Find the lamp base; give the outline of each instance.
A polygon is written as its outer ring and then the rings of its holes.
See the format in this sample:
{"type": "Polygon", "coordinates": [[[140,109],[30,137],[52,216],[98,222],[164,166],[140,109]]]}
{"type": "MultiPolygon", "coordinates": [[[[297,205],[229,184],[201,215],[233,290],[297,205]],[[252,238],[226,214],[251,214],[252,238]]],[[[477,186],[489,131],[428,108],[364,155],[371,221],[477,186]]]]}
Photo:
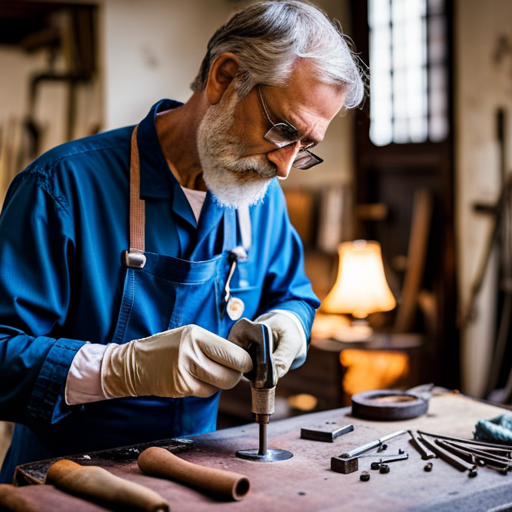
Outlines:
{"type": "Polygon", "coordinates": [[[352,322],[350,326],[342,328],[333,335],[332,338],[337,341],[344,342],[356,342],[365,341],[369,339],[373,334],[373,330],[365,319],[357,319],[352,322]]]}

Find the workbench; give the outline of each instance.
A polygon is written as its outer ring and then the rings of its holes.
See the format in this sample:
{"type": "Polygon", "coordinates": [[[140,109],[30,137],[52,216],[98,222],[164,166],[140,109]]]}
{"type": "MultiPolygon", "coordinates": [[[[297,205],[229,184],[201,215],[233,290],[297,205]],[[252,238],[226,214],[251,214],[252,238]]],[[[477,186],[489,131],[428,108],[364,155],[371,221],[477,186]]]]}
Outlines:
{"type": "MultiPolygon", "coordinates": [[[[251,490],[245,499],[239,502],[221,501],[178,483],[142,475],[136,464],[137,446],[124,451],[124,456],[103,466],[114,474],[152,488],[167,499],[173,512],[188,511],[200,512],[205,511],[337,511],[465,511],[512,510],[512,474],[504,475],[488,468],[479,468],[477,478],[468,478],[468,473],[459,471],[440,459],[433,459],[433,470],[427,473],[423,469],[426,463],[411,444],[407,434],[390,441],[386,453],[395,454],[400,448],[409,453],[409,460],[390,463],[391,473],[385,474],[370,470],[370,464],[381,456],[359,458],[359,471],[349,474],[335,473],[330,468],[331,458],[398,430],[418,429],[433,433],[472,439],[472,432],[477,419],[491,419],[503,413],[504,409],[454,393],[444,393],[431,399],[428,413],[421,417],[405,421],[376,422],[353,418],[350,407],[305,415],[269,423],[269,447],[290,450],[295,456],[285,462],[261,463],[238,459],[234,453],[239,449],[256,448],[258,441],[258,425],[250,424],[192,437],[178,442],[166,441],[178,456],[189,461],[213,467],[227,469],[244,474],[250,478],[251,490]],[[352,423],[356,429],[330,443],[300,439],[300,429],[333,421],[343,425],[352,423]],[[364,469],[372,475],[368,482],[361,481],[359,477],[364,469]]],[[[57,511],[94,512],[109,510],[66,494],[48,485],[31,485],[21,489],[27,499],[37,503],[39,512],[57,511]]],[[[15,477],[19,485],[42,482],[51,460],[19,466],[15,477]]],[[[85,465],[94,463],[94,454],[88,454],[73,459],[85,465]]]]}

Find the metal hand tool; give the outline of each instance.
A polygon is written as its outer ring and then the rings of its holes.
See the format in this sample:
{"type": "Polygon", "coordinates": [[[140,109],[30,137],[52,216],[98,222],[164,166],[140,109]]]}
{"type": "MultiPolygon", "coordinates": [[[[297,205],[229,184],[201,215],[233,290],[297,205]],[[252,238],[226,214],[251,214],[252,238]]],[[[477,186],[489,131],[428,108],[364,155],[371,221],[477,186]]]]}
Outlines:
{"type": "Polygon", "coordinates": [[[490,447],[485,445],[479,444],[472,444],[464,442],[446,440],[447,443],[465,450],[471,451],[475,450],[484,452],[491,455],[497,455],[501,456],[506,457],[512,460],[512,454],[509,448],[497,448],[492,446],[490,447]]]}
{"type": "Polygon", "coordinates": [[[436,457],[436,455],[423,444],[421,442],[417,433],[411,430],[408,430],[409,435],[410,433],[412,443],[419,452],[424,460],[428,460],[436,457]]]}
{"type": "MultiPolygon", "coordinates": [[[[381,457],[381,453],[366,453],[368,454],[363,454],[358,456],[358,458],[377,458],[381,457]]],[[[404,451],[400,449],[398,453],[390,454],[386,454],[386,457],[394,457],[403,456],[405,452],[404,451]]]]}
{"type": "Polygon", "coordinates": [[[406,452],[405,454],[402,454],[394,456],[389,456],[381,459],[379,463],[389,463],[399,461],[408,460],[409,456],[406,452]]]}
{"type": "Polygon", "coordinates": [[[490,454],[484,451],[478,450],[464,449],[454,445],[448,441],[440,440],[436,440],[436,444],[470,462],[480,465],[497,465],[501,469],[509,470],[512,466],[512,461],[509,457],[504,457],[494,454],[490,454]]]}
{"type": "Polygon", "coordinates": [[[405,453],[405,454],[394,455],[392,456],[387,456],[386,458],[382,458],[377,462],[372,462],[370,467],[372,468],[370,469],[380,469],[380,466],[393,462],[408,460],[409,456],[409,455],[405,453]]]}
{"type": "Polygon", "coordinates": [[[498,444],[490,443],[483,441],[472,439],[466,439],[449,436],[443,435],[434,434],[424,431],[418,430],[418,434],[422,436],[429,436],[435,438],[464,443],[468,444],[477,445],[488,448],[494,448],[503,449],[512,452],[512,446],[510,445],[498,444]]]}
{"type": "Polygon", "coordinates": [[[427,435],[421,435],[421,441],[426,444],[428,448],[432,450],[435,453],[441,458],[457,469],[461,471],[465,471],[467,470],[471,472],[476,470],[476,464],[468,462],[460,457],[450,452],[444,448],[436,444],[433,439],[426,436],[427,435]]]}
{"type": "Polygon", "coordinates": [[[274,412],[276,379],[274,365],[272,357],[273,337],[271,329],[263,324],[257,324],[262,330],[254,329],[255,334],[248,348],[249,353],[253,362],[253,369],[246,376],[251,382],[252,412],[259,427],[259,449],[240,450],[236,452],[237,457],[250,460],[264,462],[271,462],[285,460],[290,458],[294,455],[287,450],[273,449],[268,449],[268,434],[267,430],[270,418],[274,412]]]}
{"type": "Polygon", "coordinates": [[[349,474],[358,470],[358,460],[359,456],[373,449],[378,448],[388,441],[406,433],[406,430],[401,430],[361,446],[349,452],[331,458],[331,469],[334,471],[345,474],[349,474]]]}

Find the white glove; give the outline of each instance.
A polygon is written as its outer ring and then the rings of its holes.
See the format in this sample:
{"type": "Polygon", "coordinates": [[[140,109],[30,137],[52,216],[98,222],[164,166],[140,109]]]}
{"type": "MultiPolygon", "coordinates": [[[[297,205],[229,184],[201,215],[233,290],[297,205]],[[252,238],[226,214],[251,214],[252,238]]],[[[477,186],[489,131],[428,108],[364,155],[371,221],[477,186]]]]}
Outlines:
{"type": "MultiPolygon", "coordinates": [[[[294,369],[302,365],[306,359],[307,351],[307,343],[305,334],[301,324],[296,315],[288,311],[282,310],[273,310],[258,317],[254,322],[266,324],[272,330],[274,344],[273,359],[277,380],[285,375],[290,368],[294,369]]],[[[242,323],[237,322],[228,337],[228,339],[242,346],[247,346],[247,342],[250,341],[254,323],[245,319],[242,323]]]]}
{"type": "Polygon", "coordinates": [[[209,397],[220,389],[230,389],[238,383],[243,374],[253,369],[251,358],[245,350],[226,340],[196,325],[187,325],[182,327],[156,334],[147,338],[132,341],[124,345],[112,344],[108,345],[102,360],[101,380],[103,391],[107,398],[150,395],[177,398],[189,396],[209,397]]]}

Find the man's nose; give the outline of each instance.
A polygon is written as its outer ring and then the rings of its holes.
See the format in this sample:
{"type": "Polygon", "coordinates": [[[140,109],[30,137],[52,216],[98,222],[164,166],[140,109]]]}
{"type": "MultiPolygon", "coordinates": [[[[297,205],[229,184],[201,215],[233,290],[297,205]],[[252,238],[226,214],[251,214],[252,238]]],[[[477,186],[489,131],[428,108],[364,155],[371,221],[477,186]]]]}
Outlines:
{"type": "Polygon", "coordinates": [[[270,161],[276,165],[277,169],[277,176],[283,179],[287,177],[290,171],[293,162],[299,151],[301,146],[299,140],[295,144],[291,144],[282,148],[277,149],[268,153],[267,152],[267,157],[270,161]]]}

